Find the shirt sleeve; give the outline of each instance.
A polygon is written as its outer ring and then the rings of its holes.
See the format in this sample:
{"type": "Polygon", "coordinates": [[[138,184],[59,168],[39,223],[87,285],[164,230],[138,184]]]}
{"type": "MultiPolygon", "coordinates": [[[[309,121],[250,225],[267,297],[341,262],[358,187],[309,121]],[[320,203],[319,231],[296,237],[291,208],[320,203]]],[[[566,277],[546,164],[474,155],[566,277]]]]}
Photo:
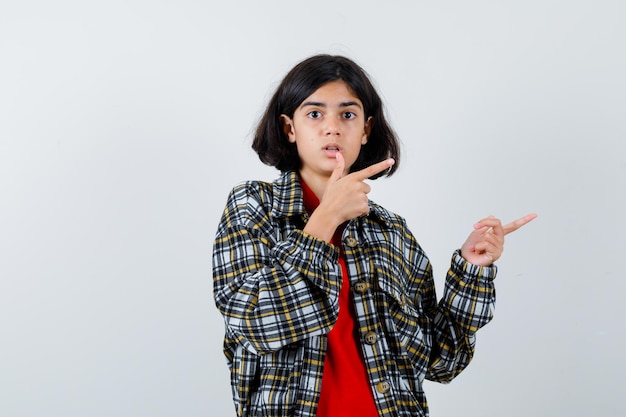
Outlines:
{"type": "Polygon", "coordinates": [[[276,219],[271,218],[269,197],[259,187],[249,183],[235,188],[230,194],[213,244],[213,286],[216,305],[224,318],[227,330],[247,350],[258,355],[277,350],[288,344],[313,336],[327,333],[335,323],[338,312],[338,297],[341,285],[337,248],[294,228],[278,229],[276,219]]]}
{"type": "Polygon", "coordinates": [[[474,265],[465,261],[458,249],[453,255],[450,268],[447,274],[443,297],[438,304],[432,319],[433,331],[433,350],[431,354],[430,364],[426,377],[431,380],[442,382],[449,382],[468,366],[474,354],[475,342],[475,333],[492,319],[495,305],[495,289],[493,281],[496,275],[497,269],[495,265],[484,267],[474,265]]]}

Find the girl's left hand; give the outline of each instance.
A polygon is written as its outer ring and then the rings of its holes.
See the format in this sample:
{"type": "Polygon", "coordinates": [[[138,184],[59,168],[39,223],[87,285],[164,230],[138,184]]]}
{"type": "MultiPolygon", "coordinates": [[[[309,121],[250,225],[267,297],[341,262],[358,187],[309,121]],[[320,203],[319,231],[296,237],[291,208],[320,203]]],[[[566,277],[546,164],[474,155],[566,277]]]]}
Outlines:
{"type": "Polygon", "coordinates": [[[461,254],[466,261],[479,266],[487,266],[493,264],[501,255],[503,251],[504,241],[504,236],[518,229],[538,216],[535,214],[529,214],[506,225],[502,226],[500,220],[492,216],[483,219],[474,225],[474,230],[469,236],[461,248],[461,254]]]}

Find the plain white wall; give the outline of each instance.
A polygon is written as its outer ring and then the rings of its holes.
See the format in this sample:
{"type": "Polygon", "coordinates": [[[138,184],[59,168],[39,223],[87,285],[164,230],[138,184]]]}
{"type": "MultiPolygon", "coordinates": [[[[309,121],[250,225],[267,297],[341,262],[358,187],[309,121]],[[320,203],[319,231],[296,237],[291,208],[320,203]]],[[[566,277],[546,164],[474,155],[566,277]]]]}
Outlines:
{"type": "Polygon", "coordinates": [[[291,66],[311,54],[326,52],[350,55],[370,73],[386,102],[389,116],[404,143],[404,159],[395,177],[373,182],[372,198],[405,217],[432,260],[440,287],[452,251],[461,244],[475,220],[492,213],[507,221],[536,210],[541,217],[508,238],[497,281],[498,303],[495,320],[479,334],[476,360],[451,385],[426,384],[432,416],[625,416],[622,394],[625,367],[624,280],[620,265],[626,245],[626,76],[626,2],[617,1],[367,1],[351,2],[239,1],[227,2],[120,0],[93,2],[60,0],[4,2],[0,6],[0,415],[4,417],[75,416],[233,416],[228,375],[221,349],[223,323],[212,301],[211,244],[228,189],[243,179],[273,179],[279,173],[261,164],[249,148],[251,131],[273,89],[291,66]]]}

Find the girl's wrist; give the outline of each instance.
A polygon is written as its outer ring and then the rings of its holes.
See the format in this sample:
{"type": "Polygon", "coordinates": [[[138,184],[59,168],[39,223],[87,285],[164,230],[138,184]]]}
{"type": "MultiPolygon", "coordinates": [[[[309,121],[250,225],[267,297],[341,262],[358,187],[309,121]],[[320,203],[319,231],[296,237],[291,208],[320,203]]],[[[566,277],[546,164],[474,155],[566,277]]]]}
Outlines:
{"type": "Polygon", "coordinates": [[[337,228],[341,223],[334,219],[332,215],[327,214],[318,207],[311,215],[303,230],[305,233],[323,240],[327,242],[330,242],[337,228]]]}

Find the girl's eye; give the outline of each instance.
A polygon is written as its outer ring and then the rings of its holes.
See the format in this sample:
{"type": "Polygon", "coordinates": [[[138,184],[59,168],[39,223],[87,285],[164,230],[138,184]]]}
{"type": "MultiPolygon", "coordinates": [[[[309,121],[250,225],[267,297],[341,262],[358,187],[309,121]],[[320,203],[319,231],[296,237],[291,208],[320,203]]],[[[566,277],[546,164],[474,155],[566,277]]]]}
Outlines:
{"type": "Polygon", "coordinates": [[[320,111],[315,110],[310,112],[309,111],[308,115],[310,118],[315,119],[320,118],[322,115],[320,111]]]}
{"type": "Polygon", "coordinates": [[[343,116],[345,120],[346,119],[354,119],[356,116],[356,114],[352,112],[344,112],[343,116]]]}

